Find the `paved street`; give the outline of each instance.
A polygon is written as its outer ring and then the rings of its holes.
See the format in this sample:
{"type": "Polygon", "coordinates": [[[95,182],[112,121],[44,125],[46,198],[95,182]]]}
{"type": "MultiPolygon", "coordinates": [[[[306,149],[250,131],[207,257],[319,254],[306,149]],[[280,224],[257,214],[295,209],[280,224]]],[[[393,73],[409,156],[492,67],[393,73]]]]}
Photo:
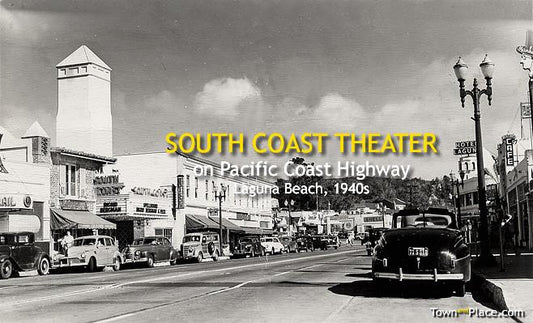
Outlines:
{"type": "MultiPolygon", "coordinates": [[[[353,322],[357,321],[374,322],[404,322],[427,321],[432,318],[430,308],[451,309],[470,307],[486,308],[476,302],[469,293],[463,298],[416,288],[403,291],[393,290],[379,294],[369,277],[370,258],[364,255],[364,251],[358,245],[355,250],[343,248],[333,251],[270,256],[259,258],[158,267],[150,269],[142,268],[128,269],[116,272],[85,273],[81,272],[56,274],[43,277],[23,277],[0,281],[0,311],[3,322],[29,322],[37,319],[41,322],[81,322],[174,321],[179,320],[216,322],[353,322]]],[[[465,319],[472,322],[477,319],[465,319]]]]}

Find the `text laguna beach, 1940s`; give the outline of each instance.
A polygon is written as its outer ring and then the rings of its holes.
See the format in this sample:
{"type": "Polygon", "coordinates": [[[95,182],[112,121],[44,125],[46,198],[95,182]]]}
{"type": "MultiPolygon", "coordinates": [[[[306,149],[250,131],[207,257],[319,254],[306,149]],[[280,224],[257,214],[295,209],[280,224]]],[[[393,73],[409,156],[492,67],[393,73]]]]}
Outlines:
{"type": "MultiPolygon", "coordinates": [[[[351,161],[339,161],[334,165],[328,162],[320,164],[298,164],[291,161],[286,162],[281,166],[264,161],[251,162],[244,165],[236,165],[226,161],[222,161],[216,171],[220,176],[241,177],[270,177],[274,178],[280,176],[292,177],[309,176],[340,178],[347,177],[352,177],[357,180],[361,181],[368,177],[381,177],[396,178],[404,180],[408,177],[411,167],[410,165],[382,165],[372,164],[367,161],[361,164],[351,161]]],[[[329,194],[321,185],[316,182],[311,185],[294,185],[286,182],[283,188],[285,194],[329,194]]],[[[236,194],[246,194],[252,196],[264,194],[279,194],[279,188],[274,185],[237,185],[236,194]]],[[[347,183],[340,181],[334,185],[334,194],[369,194],[369,187],[360,182],[351,183],[347,183]]],[[[212,165],[195,166],[193,170],[196,176],[212,176],[215,172],[215,167],[212,165]]]]}

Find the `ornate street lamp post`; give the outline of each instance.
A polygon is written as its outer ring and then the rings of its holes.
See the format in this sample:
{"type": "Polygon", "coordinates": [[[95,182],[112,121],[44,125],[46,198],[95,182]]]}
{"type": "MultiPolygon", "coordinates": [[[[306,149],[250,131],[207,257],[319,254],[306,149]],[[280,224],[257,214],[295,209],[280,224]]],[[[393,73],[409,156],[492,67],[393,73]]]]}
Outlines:
{"type": "Polygon", "coordinates": [[[226,186],[224,186],[221,182],[219,190],[213,189],[214,198],[218,200],[219,204],[219,236],[220,234],[219,241],[219,249],[222,256],[223,253],[223,236],[222,215],[222,207],[221,209],[222,202],[226,197],[226,186]]]}
{"type": "Polygon", "coordinates": [[[492,97],[492,81],[494,69],[494,65],[487,55],[486,55],[480,66],[483,75],[486,81],[486,89],[478,89],[478,81],[474,77],[472,90],[465,90],[465,81],[468,67],[464,61],[459,57],[459,59],[453,68],[459,83],[460,91],[460,96],[463,109],[464,107],[465,98],[469,95],[472,99],[474,108],[474,115],[473,119],[475,123],[476,146],[477,168],[478,189],[480,220],[479,232],[480,252],[479,262],[485,264],[494,264],[494,259],[490,251],[489,229],[488,222],[488,211],[486,203],[485,173],[483,159],[483,152],[481,126],[481,117],[479,104],[481,96],[485,94],[487,96],[488,104],[491,105],[492,97]]]}

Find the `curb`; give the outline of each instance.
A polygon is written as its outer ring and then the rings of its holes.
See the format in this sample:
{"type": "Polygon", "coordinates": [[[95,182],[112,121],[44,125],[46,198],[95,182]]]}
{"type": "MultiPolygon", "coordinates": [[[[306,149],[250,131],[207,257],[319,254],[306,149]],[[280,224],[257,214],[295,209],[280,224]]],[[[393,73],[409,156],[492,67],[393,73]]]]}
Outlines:
{"type": "Polygon", "coordinates": [[[500,312],[504,310],[509,310],[504,295],[502,288],[497,285],[489,280],[484,276],[477,272],[473,271],[472,276],[471,285],[472,293],[475,298],[479,297],[483,301],[487,301],[494,305],[496,310],[500,312]],[[476,295],[478,291],[481,294],[476,295]]]}

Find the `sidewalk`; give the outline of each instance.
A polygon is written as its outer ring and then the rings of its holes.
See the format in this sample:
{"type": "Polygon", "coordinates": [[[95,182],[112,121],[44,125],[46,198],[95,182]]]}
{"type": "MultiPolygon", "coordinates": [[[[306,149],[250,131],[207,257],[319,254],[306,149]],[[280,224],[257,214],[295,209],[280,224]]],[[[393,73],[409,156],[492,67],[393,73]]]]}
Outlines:
{"type": "Polygon", "coordinates": [[[520,322],[533,322],[533,253],[526,253],[519,256],[506,256],[504,261],[505,267],[505,271],[500,271],[500,257],[495,257],[499,265],[490,267],[473,268],[474,277],[474,281],[483,294],[496,306],[499,311],[506,309],[511,310],[521,310],[525,311],[525,317],[517,319],[520,322]]]}

